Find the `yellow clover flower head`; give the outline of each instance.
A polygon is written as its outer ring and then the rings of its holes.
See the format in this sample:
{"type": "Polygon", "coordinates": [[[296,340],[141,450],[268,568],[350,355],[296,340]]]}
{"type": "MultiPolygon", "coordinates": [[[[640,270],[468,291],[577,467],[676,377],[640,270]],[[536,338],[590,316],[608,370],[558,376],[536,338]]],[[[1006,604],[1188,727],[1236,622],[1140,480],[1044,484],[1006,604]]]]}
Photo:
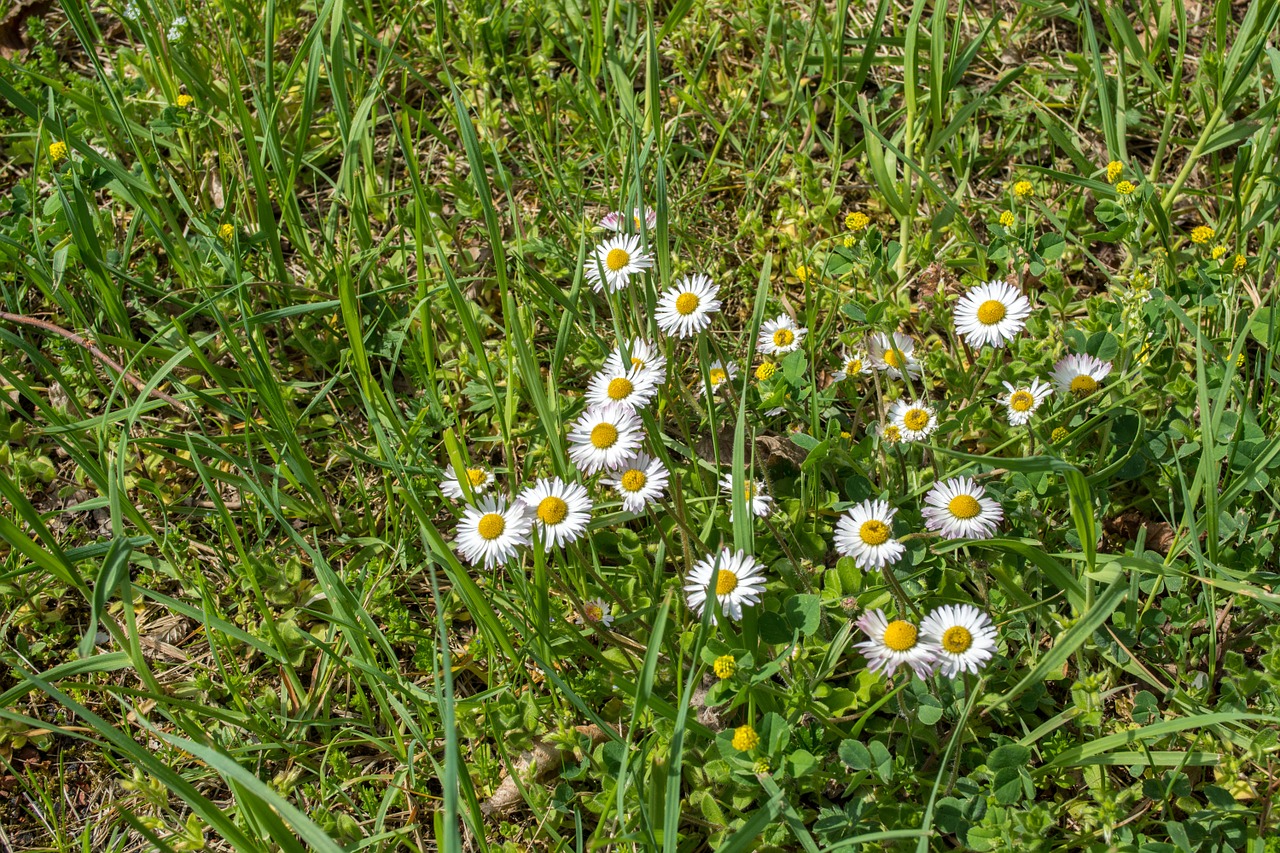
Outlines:
{"type": "Polygon", "coordinates": [[[1106,173],[1108,183],[1114,184],[1123,171],[1123,165],[1120,161],[1112,160],[1107,164],[1106,173]]]}
{"type": "Polygon", "coordinates": [[[1132,194],[1136,190],[1136,186],[1131,182],[1127,180],[1121,180],[1115,185],[1115,189],[1118,194],[1122,196],[1127,196],[1132,194]]]}
{"type": "Polygon", "coordinates": [[[1215,260],[1221,259],[1226,254],[1227,250],[1225,246],[1221,245],[1216,245],[1211,251],[1211,257],[1215,260]]]}
{"type": "Polygon", "coordinates": [[[228,222],[219,226],[218,235],[221,240],[227,243],[232,242],[236,235],[236,230],[234,225],[228,222]]]}
{"type": "Polygon", "coordinates": [[[1055,444],[1059,444],[1065,441],[1069,435],[1069,431],[1063,427],[1056,427],[1051,434],[1051,441],[1055,444]]]}
{"type": "Polygon", "coordinates": [[[1016,197],[1020,198],[1026,198],[1032,196],[1035,191],[1030,181],[1022,180],[1015,183],[1013,187],[1013,191],[1016,197]]]}
{"type": "Polygon", "coordinates": [[[746,752],[751,750],[757,746],[759,742],[759,736],[754,728],[749,724],[745,724],[736,728],[732,739],[732,744],[733,748],[741,752],[746,752]]]}
{"type": "Polygon", "coordinates": [[[805,265],[801,264],[796,267],[794,271],[795,277],[802,283],[806,282],[813,276],[813,271],[805,265]]]}
{"type": "Polygon", "coordinates": [[[859,211],[855,211],[848,214],[845,219],[845,224],[847,229],[854,232],[858,232],[863,230],[869,226],[870,220],[867,215],[859,211]]]}
{"type": "Polygon", "coordinates": [[[1232,269],[1233,273],[1238,274],[1244,270],[1247,265],[1247,258],[1242,254],[1236,254],[1233,260],[1233,264],[1232,269]]]}
{"type": "Polygon", "coordinates": [[[771,768],[767,758],[762,757],[756,760],[753,765],[753,773],[757,775],[766,775],[771,772],[771,768]]]}
{"type": "Polygon", "coordinates": [[[730,654],[726,654],[716,658],[713,664],[713,669],[716,675],[719,679],[724,680],[731,678],[735,674],[737,669],[736,660],[734,656],[730,654]]]}
{"type": "Polygon", "coordinates": [[[769,380],[776,374],[777,368],[773,362],[766,361],[761,363],[756,369],[755,374],[756,379],[761,382],[769,380]]]}
{"type": "Polygon", "coordinates": [[[1005,210],[999,216],[999,222],[1001,226],[1007,229],[1011,229],[1016,223],[1015,215],[1010,210],[1005,210]]]}
{"type": "Polygon", "coordinates": [[[1214,233],[1213,229],[1205,225],[1201,225],[1192,230],[1191,235],[1191,239],[1194,244],[1202,245],[1207,243],[1214,238],[1214,233]]]}
{"type": "Polygon", "coordinates": [[[849,249],[853,248],[856,242],[855,236],[851,235],[845,235],[843,239],[843,244],[844,248],[849,249]]]}
{"type": "Polygon", "coordinates": [[[194,102],[194,97],[188,94],[184,93],[177,96],[176,101],[176,106],[180,109],[188,109],[194,102]]]}
{"type": "Polygon", "coordinates": [[[49,145],[48,152],[50,159],[54,162],[60,162],[68,157],[69,150],[67,143],[61,140],[56,140],[49,145]]]}

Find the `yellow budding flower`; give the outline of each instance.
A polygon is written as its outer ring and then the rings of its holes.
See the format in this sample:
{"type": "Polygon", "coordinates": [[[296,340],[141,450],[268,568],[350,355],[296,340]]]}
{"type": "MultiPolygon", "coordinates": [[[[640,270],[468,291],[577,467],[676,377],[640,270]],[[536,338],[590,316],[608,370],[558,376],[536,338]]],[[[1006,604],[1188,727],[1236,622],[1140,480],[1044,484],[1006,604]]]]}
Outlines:
{"type": "Polygon", "coordinates": [[[1236,365],[1237,369],[1242,369],[1245,367],[1246,361],[1244,353],[1240,353],[1236,360],[1236,365]]]}
{"type": "Polygon", "coordinates": [[[218,235],[221,240],[227,243],[232,242],[236,235],[236,230],[234,225],[230,223],[223,223],[218,230],[218,235]]]}
{"type": "Polygon", "coordinates": [[[1201,245],[1208,243],[1214,236],[1213,228],[1203,225],[1195,228],[1191,233],[1191,239],[1194,244],[1201,245]]]}
{"type": "Polygon", "coordinates": [[[856,242],[856,240],[853,235],[846,235],[843,239],[843,244],[844,248],[849,249],[853,248],[856,242]]]}
{"type": "Polygon", "coordinates": [[[1014,184],[1013,191],[1016,197],[1021,198],[1026,198],[1032,196],[1035,190],[1029,181],[1023,180],[1014,184]]]}
{"type": "Polygon", "coordinates": [[[1247,264],[1247,260],[1245,256],[1241,254],[1237,254],[1234,258],[1232,268],[1233,273],[1238,274],[1245,270],[1247,264]]]}
{"type": "Polygon", "coordinates": [[[805,283],[812,277],[813,271],[808,267],[802,264],[796,267],[794,271],[795,276],[801,283],[805,283]]]}
{"type": "Polygon", "coordinates": [[[758,745],[759,741],[759,736],[753,727],[749,723],[735,729],[732,741],[733,748],[739,751],[744,752],[750,751],[758,745]]]}
{"type": "Polygon", "coordinates": [[[53,142],[49,145],[48,152],[50,159],[54,162],[59,162],[67,158],[69,151],[68,146],[64,141],[58,140],[53,142]]]}
{"type": "Polygon", "coordinates": [[[1122,196],[1127,196],[1132,194],[1136,189],[1135,185],[1131,182],[1127,180],[1122,180],[1115,185],[1115,189],[1118,194],[1122,196]]]}
{"type": "Polygon", "coordinates": [[[1221,245],[1216,245],[1210,252],[1212,259],[1217,260],[1222,258],[1226,254],[1227,250],[1225,246],[1221,245]]]}
{"type": "Polygon", "coordinates": [[[867,228],[870,223],[869,217],[865,214],[861,212],[856,211],[848,214],[845,219],[845,224],[847,229],[854,232],[858,232],[867,228]]]}
{"type": "Polygon", "coordinates": [[[182,93],[176,99],[176,106],[180,109],[186,109],[194,103],[194,97],[188,94],[182,93]]]}
{"type": "Polygon", "coordinates": [[[1016,219],[1014,215],[1011,211],[1005,210],[999,216],[999,222],[1001,226],[1007,229],[1013,228],[1016,223],[1016,219]]]}
{"type": "Polygon", "coordinates": [[[1059,444],[1065,441],[1069,435],[1069,431],[1063,427],[1059,427],[1054,429],[1051,435],[1051,441],[1055,444],[1059,444]]]}
{"type": "Polygon", "coordinates": [[[753,772],[757,775],[766,775],[770,773],[771,769],[768,759],[763,757],[756,760],[753,765],[753,772]]]}
{"type": "Polygon", "coordinates": [[[733,655],[726,654],[716,658],[713,664],[713,669],[716,675],[719,679],[724,680],[731,678],[736,672],[736,660],[733,655]]]}
{"type": "Polygon", "coordinates": [[[1123,171],[1123,164],[1119,161],[1113,160],[1108,163],[1106,169],[1107,183],[1114,184],[1123,171]]]}
{"type": "Polygon", "coordinates": [[[763,382],[772,378],[776,373],[777,369],[775,364],[771,362],[764,362],[759,365],[755,371],[755,376],[758,381],[763,382]]]}

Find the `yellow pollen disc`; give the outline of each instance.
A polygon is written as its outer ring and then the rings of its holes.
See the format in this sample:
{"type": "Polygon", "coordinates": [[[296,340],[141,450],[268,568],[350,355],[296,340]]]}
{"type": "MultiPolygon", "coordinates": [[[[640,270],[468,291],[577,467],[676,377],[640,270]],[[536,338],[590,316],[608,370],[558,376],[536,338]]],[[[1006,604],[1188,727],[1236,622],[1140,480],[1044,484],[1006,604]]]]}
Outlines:
{"type": "Polygon", "coordinates": [[[987,300],[978,307],[977,314],[977,318],[979,322],[985,325],[993,325],[1003,320],[1006,315],[1006,308],[1004,304],[997,300],[987,300]]]}
{"type": "Polygon", "coordinates": [[[505,519],[501,514],[495,513],[486,513],[479,521],[477,525],[477,531],[483,539],[491,541],[496,539],[501,536],[505,529],[505,519]]]}
{"type": "Polygon", "coordinates": [[[716,595],[725,595],[730,593],[736,589],[738,585],[738,577],[734,572],[727,570],[719,570],[717,575],[716,590],[716,595]]]}
{"type": "Polygon", "coordinates": [[[563,521],[568,513],[568,504],[562,499],[555,496],[548,496],[539,503],[537,510],[537,516],[545,525],[556,525],[563,521]]]}
{"type": "Polygon", "coordinates": [[[590,435],[591,444],[598,449],[607,449],[613,446],[617,442],[619,435],[617,428],[613,425],[608,423],[600,423],[593,428],[590,435]]]}
{"type": "Polygon", "coordinates": [[[599,605],[589,604],[585,608],[585,613],[586,617],[589,621],[596,622],[602,621],[603,613],[602,609],[599,605]]]}
{"type": "Polygon", "coordinates": [[[902,359],[897,351],[891,349],[884,352],[883,359],[886,364],[891,367],[900,369],[902,366],[902,359]]]}
{"type": "Polygon", "coordinates": [[[487,472],[482,469],[473,468],[466,471],[467,478],[470,484],[473,488],[478,487],[486,483],[488,478],[487,472]]]}
{"type": "Polygon", "coordinates": [[[890,531],[889,527],[881,521],[874,519],[866,521],[862,524],[859,530],[859,536],[864,543],[871,546],[876,546],[884,543],[889,539],[890,531]]]}
{"type": "Polygon", "coordinates": [[[794,340],[794,333],[788,329],[783,328],[775,331],[773,335],[773,342],[775,346],[782,347],[790,346],[794,340]]]}
{"type": "Polygon", "coordinates": [[[647,477],[643,471],[636,469],[631,469],[623,473],[619,479],[620,484],[625,491],[632,492],[638,491],[644,487],[647,481],[647,477]]]}
{"type": "Polygon", "coordinates": [[[631,363],[633,367],[638,367],[643,369],[645,366],[645,362],[639,358],[633,357],[631,359],[631,363]]]}
{"type": "Polygon", "coordinates": [[[675,302],[675,306],[677,313],[683,316],[687,316],[696,311],[700,304],[700,298],[695,294],[690,292],[686,292],[679,295],[675,302]]]}
{"type": "Polygon", "coordinates": [[[1009,398],[1009,405],[1012,410],[1019,412],[1026,412],[1030,410],[1034,403],[1034,399],[1033,395],[1026,391],[1017,391],[1009,398]]]}
{"type": "Polygon", "coordinates": [[[753,497],[753,490],[754,492],[753,483],[749,482],[744,483],[744,491],[746,500],[750,501],[753,497]]]}
{"type": "Polygon", "coordinates": [[[915,646],[918,632],[916,627],[910,623],[902,620],[897,620],[888,625],[882,638],[885,646],[894,651],[901,652],[909,650],[915,646]]]}
{"type": "Polygon", "coordinates": [[[725,370],[721,368],[714,368],[709,371],[709,378],[712,385],[717,386],[727,379],[727,374],[725,370]]]}
{"type": "Polygon", "coordinates": [[[981,511],[980,503],[972,496],[965,494],[955,496],[949,503],[948,508],[949,512],[955,517],[964,520],[970,519],[979,515],[981,511]]]}
{"type": "Polygon", "coordinates": [[[900,431],[896,425],[890,425],[885,427],[882,433],[882,436],[884,440],[890,443],[895,443],[899,441],[901,437],[900,431]]]}
{"type": "Polygon", "coordinates": [[[862,363],[860,359],[851,359],[846,364],[846,374],[853,374],[860,373],[862,369],[862,363]]]}
{"type": "Polygon", "coordinates": [[[946,630],[942,637],[942,646],[948,653],[959,654],[968,650],[972,644],[973,638],[970,632],[965,627],[955,626],[946,630]]]}
{"type": "Polygon", "coordinates": [[[630,396],[634,389],[634,387],[630,380],[624,377],[618,377],[611,380],[607,388],[607,394],[609,398],[616,401],[625,399],[630,396]]]}
{"type": "Polygon", "coordinates": [[[630,256],[628,252],[620,248],[613,248],[607,254],[605,260],[605,265],[607,269],[613,272],[617,272],[627,266],[630,261],[630,256]]]}
{"type": "Polygon", "coordinates": [[[913,431],[919,431],[928,426],[930,420],[930,416],[928,412],[919,408],[908,410],[903,418],[903,422],[906,427],[913,431]]]}
{"type": "Polygon", "coordinates": [[[1073,379],[1070,386],[1070,391],[1074,394],[1080,396],[1086,396],[1094,392],[1098,388],[1098,383],[1091,376],[1082,374],[1073,379]]]}

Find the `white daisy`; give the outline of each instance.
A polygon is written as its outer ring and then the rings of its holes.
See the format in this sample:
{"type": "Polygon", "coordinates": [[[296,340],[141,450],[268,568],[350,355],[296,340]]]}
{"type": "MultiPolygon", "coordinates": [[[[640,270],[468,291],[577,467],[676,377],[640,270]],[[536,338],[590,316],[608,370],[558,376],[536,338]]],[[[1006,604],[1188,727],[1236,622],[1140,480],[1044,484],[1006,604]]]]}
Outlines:
{"type": "Polygon", "coordinates": [[[990,617],[973,605],[944,605],[934,610],[920,622],[920,633],[924,639],[937,647],[936,667],[945,676],[954,677],[963,672],[978,673],[994,655],[996,643],[996,630],[990,617]]]}
{"type": "Polygon", "coordinates": [[[869,357],[874,368],[886,372],[890,378],[900,378],[904,371],[911,376],[918,376],[921,372],[921,366],[914,356],[914,343],[908,336],[895,332],[891,337],[878,332],[870,336],[868,340],[869,357]]]}
{"type": "Polygon", "coordinates": [[[600,597],[583,602],[583,611],[581,615],[581,620],[584,625],[589,622],[601,624],[606,627],[610,627],[614,623],[614,618],[611,613],[608,604],[600,597]]]}
{"type": "MultiPolygon", "coordinates": [[[[725,363],[715,359],[708,368],[708,378],[712,393],[717,393],[723,390],[738,374],[738,364],[731,362],[725,363]]],[[[698,396],[705,392],[705,387],[700,383],[697,389],[698,396]]]]}
{"type": "Polygon", "coordinates": [[[642,423],[633,410],[623,406],[591,406],[578,419],[569,432],[569,454],[571,459],[580,470],[589,475],[606,468],[616,467],[639,447],[643,437],[642,423]]]}
{"type": "Polygon", "coordinates": [[[855,624],[868,636],[868,640],[855,645],[868,660],[868,669],[874,673],[882,670],[886,676],[892,675],[900,665],[907,665],[921,678],[927,678],[932,672],[938,649],[930,642],[923,639],[917,627],[909,621],[903,620],[888,621],[880,609],[867,610],[855,624]]]}
{"type": "Polygon", "coordinates": [[[634,368],[638,368],[650,374],[656,383],[660,383],[663,379],[667,362],[666,358],[654,344],[644,339],[634,339],[627,343],[624,356],[624,348],[620,346],[614,349],[607,358],[604,365],[605,370],[620,372],[634,368]]]}
{"type": "Polygon", "coordinates": [[[622,499],[623,507],[628,513],[642,513],[646,506],[663,499],[669,475],[661,461],[641,451],[623,460],[618,467],[610,471],[608,476],[601,479],[601,485],[615,489],[622,499]]]}
{"type": "Polygon", "coordinates": [[[651,267],[653,262],[652,256],[642,250],[639,235],[620,235],[602,241],[586,259],[585,272],[595,291],[601,293],[606,285],[610,291],[616,292],[627,288],[631,277],[651,267]]]}
{"type": "Polygon", "coordinates": [[[1089,396],[1097,390],[1101,381],[1110,373],[1112,366],[1110,362],[1106,362],[1087,354],[1077,355],[1073,354],[1065,357],[1056,363],[1052,372],[1052,379],[1060,391],[1079,397],[1089,396]]]}
{"type": "Polygon", "coordinates": [[[555,477],[538,479],[535,484],[524,491],[519,499],[524,505],[541,533],[546,550],[551,551],[553,547],[566,545],[580,538],[586,530],[590,520],[593,503],[583,485],[575,483],[568,483],[555,477]]]}
{"type": "MultiPolygon", "coordinates": [[[[494,482],[494,476],[491,471],[483,467],[472,467],[466,469],[466,474],[473,496],[478,497],[486,492],[494,482]]],[[[440,484],[440,491],[446,497],[459,501],[465,497],[461,487],[456,469],[450,466],[447,474],[440,484]]]]}
{"type": "Polygon", "coordinates": [[[857,349],[850,350],[846,348],[843,353],[841,361],[841,366],[833,375],[834,381],[841,381],[861,375],[870,374],[873,369],[871,364],[863,352],[857,349]]]}
{"type": "Polygon", "coordinates": [[[997,397],[997,401],[1007,407],[1008,420],[1011,425],[1018,426],[1026,424],[1036,410],[1052,392],[1051,386],[1035,377],[1029,385],[1016,386],[1008,382],[1003,383],[1008,392],[997,397]]]}
{"type": "Polygon", "coordinates": [[[799,326],[789,316],[782,314],[772,320],[765,322],[760,329],[758,343],[762,352],[767,355],[784,355],[799,349],[804,338],[807,333],[807,329],[799,326]]]}
{"type": "MultiPolygon", "coordinates": [[[[754,515],[762,518],[770,515],[774,500],[767,492],[766,484],[759,480],[753,481],[744,479],[745,499],[747,506],[754,515]]],[[[732,474],[726,474],[721,477],[719,483],[722,488],[730,497],[730,516],[732,522],[732,508],[733,478],[732,474]]]]}
{"type": "Polygon", "coordinates": [[[878,422],[868,428],[884,443],[891,445],[897,444],[902,441],[902,434],[900,428],[891,422],[878,422]]]}
{"type": "Polygon", "coordinates": [[[866,500],[847,510],[836,524],[834,543],[839,554],[853,558],[858,567],[865,570],[876,569],[896,563],[905,551],[905,547],[893,537],[893,518],[897,510],[882,500],[866,500]]]}
{"type": "Polygon", "coordinates": [[[679,279],[673,286],[664,292],[657,303],[655,317],[658,326],[664,333],[683,338],[690,337],[706,329],[711,324],[710,315],[719,311],[721,303],[716,297],[718,288],[707,275],[696,274],[679,279]]]}
{"type": "Polygon", "coordinates": [[[997,502],[987,497],[985,490],[971,478],[963,477],[935,483],[925,498],[926,505],[921,511],[928,529],[938,531],[947,539],[980,539],[991,538],[1003,517],[1002,508],[997,502]]]}
{"type": "MultiPolygon", "coordinates": [[[[734,620],[741,620],[744,606],[757,604],[765,588],[764,567],[757,560],[740,550],[735,553],[726,547],[719,554],[707,557],[694,564],[686,579],[685,589],[688,606],[698,617],[702,617],[709,587],[713,587],[722,612],[734,620]]],[[[713,610],[710,623],[716,624],[716,615],[713,610]]]]}
{"type": "Polygon", "coordinates": [[[657,214],[655,210],[645,205],[643,209],[644,217],[642,222],[640,217],[634,213],[628,213],[620,211],[613,211],[605,215],[599,222],[599,227],[616,232],[623,231],[629,218],[633,226],[632,230],[639,232],[641,228],[652,229],[656,226],[657,214]]]}
{"type": "Polygon", "coordinates": [[[516,502],[509,506],[504,497],[486,497],[477,507],[466,507],[457,529],[456,542],[460,553],[471,564],[483,563],[485,569],[503,565],[514,556],[519,546],[529,544],[532,523],[523,504],[516,502]]]}
{"type": "Polygon", "coordinates": [[[938,425],[938,416],[925,400],[908,401],[899,399],[889,408],[888,421],[898,427],[902,441],[922,441],[935,431],[938,425]]]}
{"type": "Polygon", "coordinates": [[[956,330],[971,346],[978,348],[988,344],[997,348],[1003,347],[1007,341],[1012,340],[1025,326],[1026,318],[1031,314],[1031,303],[1017,288],[1002,280],[995,280],[974,287],[959,300],[954,310],[954,321],[956,330]]]}
{"type": "Polygon", "coordinates": [[[590,381],[586,396],[590,403],[597,406],[615,404],[637,409],[647,406],[658,391],[653,376],[649,372],[637,367],[624,371],[611,371],[607,367],[594,375],[590,381]]]}

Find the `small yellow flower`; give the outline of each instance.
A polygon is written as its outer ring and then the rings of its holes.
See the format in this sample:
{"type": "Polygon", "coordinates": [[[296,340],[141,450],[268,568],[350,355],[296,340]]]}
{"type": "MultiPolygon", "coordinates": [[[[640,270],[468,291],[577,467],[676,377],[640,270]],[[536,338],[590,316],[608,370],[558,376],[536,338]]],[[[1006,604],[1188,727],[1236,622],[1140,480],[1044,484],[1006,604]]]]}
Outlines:
{"type": "Polygon", "coordinates": [[[737,751],[746,752],[751,750],[757,746],[759,742],[759,736],[753,727],[749,724],[745,724],[735,729],[732,741],[732,745],[737,751]]]}
{"type": "Polygon", "coordinates": [[[1014,194],[1019,198],[1025,198],[1033,195],[1034,189],[1032,185],[1029,181],[1023,180],[1014,184],[1013,189],[1014,194]]]}
{"type": "Polygon", "coordinates": [[[1107,183],[1114,184],[1123,171],[1123,164],[1119,161],[1113,160],[1108,163],[1106,169],[1107,183]]]}
{"type": "Polygon", "coordinates": [[[802,284],[808,281],[812,275],[812,270],[808,267],[802,264],[797,266],[794,271],[795,276],[802,284]]]}
{"type": "Polygon", "coordinates": [[[1213,239],[1214,235],[1213,229],[1205,225],[1201,225],[1192,230],[1191,235],[1191,239],[1194,244],[1202,245],[1213,239]]]}
{"type": "Polygon", "coordinates": [[[840,434],[841,438],[845,440],[851,440],[852,434],[848,431],[841,430],[840,434]]]}
{"type": "Polygon", "coordinates": [[[218,235],[220,239],[227,243],[231,243],[236,235],[236,230],[234,225],[230,223],[224,223],[218,227],[218,235]]]}
{"type": "Polygon", "coordinates": [[[852,249],[856,242],[856,240],[853,235],[846,235],[843,239],[843,246],[847,249],[852,249]]]}
{"type": "Polygon", "coordinates": [[[771,772],[771,768],[768,759],[763,757],[756,760],[753,765],[753,773],[757,775],[766,775],[771,772]]]}
{"type": "Polygon", "coordinates": [[[1227,251],[1226,247],[1222,245],[1217,245],[1210,252],[1212,259],[1217,260],[1223,257],[1227,251]]]}
{"type": "Polygon", "coordinates": [[[1007,229],[1013,228],[1016,223],[1016,219],[1014,215],[1011,211],[1006,210],[1001,213],[999,217],[999,222],[1001,226],[1007,229]]]}
{"type": "Polygon", "coordinates": [[[774,363],[765,361],[761,363],[755,371],[755,376],[758,381],[763,382],[772,378],[776,373],[777,369],[774,363]]]}
{"type": "Polygon", "coordinates": [[[1135,185],[1131,182],[1127,180],[1122,180],[1115,185],[1115,189],[1118,194],[1122,196],[1127,196],[1133,193],[1136,189],[1135,185]]]}
{"type": "Polygon", "coordinates": [[[889,444],[897,444],[901,439],[901,432],[898,426],[891,424],[886,424],[883,428],[880,434],[883,441],[889,444]]]}
{"type": "Polygon", "coordinates": [[[194,97],[188,94],[182,93],[176,99],[176,106],[180,109],[185,109],[191,106],[194,102],[194,97]]]}
{"type": "Polygon", "coordinates": [[[1244,270],[1247,265],[1247,260],[1245,256],[1241,254],[1238,254],[1234,257],[1232,269],[1233,273],[1238,274],[1244,270]]]}
{"type": "Polygon", "coordinates": [[[870,220],[868,216],[862,212],[856,211],[848,214],[845,219],[845,224],[847,229],[854,232],[858,232],[868,227],[870,220]]]}
{"type": "Polygon", "coordinates": [[[731,678],[737,671],[736,660],[733,655],[727,654],[716,658],[713,664],[713,668],[716,675],[719,679],[724,680],[731,678]]]}
{"type": "Polygon", "coordinates": [[[1246,361],[1244,353],[1242,351],[1238,356],[1236,360],[1236,365],[1237,369],[1242,369],[1245,367],[1246,361]]]}
{"type": "Polygon", "coordinates": [[[1059,444],[1065,441],[1069,435],[1069,431],[1063,427],[1059,427],[1054,429],[1051,435],[1051,441],[1055,444],[1059,444]]]}
{"type": "Polygon", "coordinates": [[[50,158],[54,163],[59,162],[67,158],[68,154],[68,146],[64,141],[58,140],[53,142],[49,145],[48,152],[50,158]]]}

